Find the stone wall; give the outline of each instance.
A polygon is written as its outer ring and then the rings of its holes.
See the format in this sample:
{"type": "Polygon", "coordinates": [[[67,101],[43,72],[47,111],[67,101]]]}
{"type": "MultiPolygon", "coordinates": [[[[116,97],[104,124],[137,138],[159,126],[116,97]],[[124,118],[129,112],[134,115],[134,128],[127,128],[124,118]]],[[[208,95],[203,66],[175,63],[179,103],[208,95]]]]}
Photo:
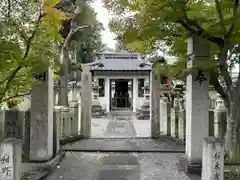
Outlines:
{"type": "MultiPolygon", "coordinates": [[[[185,102],[184,98],[177,98],[172,102],[166,102],[166,99],[164,99],[165,103],[160,103],[160,133],[163,135],[169,136],[180,140],[185,141],[186,131],[186,115],[185,102]],[[173,104],[173,106],[168,106],[165,104],[173,104]]],[[[221,139],[223,139],[226,132],[227,119],[226,114],[226,110],[223,103],[222,99],[217,95],[215,95],[210,97],[209,102],[209,131],[208,135],[217,137],[221,139]]],[[[161,98],[160,102],[163,102],[163,99],[161,98]]]]}

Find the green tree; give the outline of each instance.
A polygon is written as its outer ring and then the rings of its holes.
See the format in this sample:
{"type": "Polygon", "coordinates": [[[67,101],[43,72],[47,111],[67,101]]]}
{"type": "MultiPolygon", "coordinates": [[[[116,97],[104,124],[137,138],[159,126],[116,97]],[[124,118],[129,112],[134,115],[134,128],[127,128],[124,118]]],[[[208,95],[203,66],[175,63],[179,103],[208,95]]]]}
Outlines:
{"type": "Polygon", "coordinates": [[[90,5],[90,1],[81,1],[65,0],[60,2],[56,7],[62,10],[68,14],[68,19],[63,22],[63,28],[60,32],[65,41],[61,45],[60,77],[60,81],[61,87],[60,87],[59,105],[68,105],[68,76],[71,71],[75,69],[79,69],[80,63],[90,60],[92,55],[101,48],[100,31],[102,27],[100,23],[96,19],[96,14],[90,5]],[[70,58],[70,53],[74,57],[70,58]],[[78,59],[73,58],[75,57],[78,59]]]}
{"type": "Polygon", "coordinates": [[[0,63],[0,105],[7,101],[17,98],[30,93],[32,85],[38,82],[33,78],[33,73],[45,71],[48,66],[53,66],[55,61],[57,58],[57,50],[54,45],[56,43],[61,41],[62,39],[58,32],[61,28],[61,22],[65,17],[63,13],[53,7],[60,1],[58,0],[46,0],[42,1],[30,0],[2,0],[0,8],[0,63]]]}
{"type": "Polygon", "coordinates": [[[228,1],[224,0],[205,1],[173,0],[135,0],[131,1],[123,0],[105,0],[105,5],[108,9],[112,10],[115,15],[110,24],[111,29],[122,38],[125,44],[129,47],[140,52],[148,54],[153,52],[163,47],[167,47],[167,52],[172,55],[176,56],[180,59],[174,65],[167,68],[159,68],[165,73],[174,77],[184,77],[193,71],[200,68],[210,73],[210,82],[218,93],[220,93],[226,105],[227,109],[228,121],[226,137],[226,148],[232,158],[238,145],[237,138],[240,138],[240,112],[238,108],[240,104],[240,78],[235,82],[232,81],[230,73],[232,68],[239,64],[240,25],[239,0],[228,1]],[[208,67],[201,64],[194,68],[190,69],[186,69],[187,51],[187,39],[192,36],[198,36],[208,41],[211,47],[211,57],[208,61],[208,67]],[[219,83],[220,76],[223,80],[225,88],[219,83]]]}

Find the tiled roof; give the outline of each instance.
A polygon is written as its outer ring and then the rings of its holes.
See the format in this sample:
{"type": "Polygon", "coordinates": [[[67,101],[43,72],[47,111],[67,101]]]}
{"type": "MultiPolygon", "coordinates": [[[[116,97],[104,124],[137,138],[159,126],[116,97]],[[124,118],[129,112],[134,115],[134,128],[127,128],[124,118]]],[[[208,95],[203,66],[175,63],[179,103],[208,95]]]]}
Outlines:
{"type": "Polygon", "coordinates": [[[92,68],[92,70],[103,71],[134,71],[143,70],[147,71],[151,70],[151,67],[147,65],[143,66],[140,65],[144,62],[141,58],[136,57],[136,54],[133,54],[129,53],[129,56],[133,55],[131,58],[123,55],[122,58],[119,52],[118,56],[110,57],[109,54],[105,57],[101,57],[99,61],[103,63],[103,65],[102,67],[96,66],[92,68]]]}

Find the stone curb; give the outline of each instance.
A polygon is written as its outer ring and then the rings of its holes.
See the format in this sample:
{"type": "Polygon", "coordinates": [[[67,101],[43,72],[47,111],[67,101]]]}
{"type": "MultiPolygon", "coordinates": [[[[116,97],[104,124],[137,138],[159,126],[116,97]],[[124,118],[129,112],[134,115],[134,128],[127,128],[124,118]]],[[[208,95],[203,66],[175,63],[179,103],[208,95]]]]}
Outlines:
{"type": "Polygon", "coordinates": [[[60,145],[64,145],[68,143],[72,143],[76,141],[84,139],[83,135],[78,135],[74,136],[68,137],[64,139],[61,139],[60,141],[60,145]]]}
{"type": "Polygon", "coordinates": [[[132,149],[134,150],[118,149],[100,149],[102,150],[98,149],[78,149],[70,148],[67,148],[63,149],[64,151],[71,152],[85,152],[102,153],[185,153],[185,150],[173,150],[169,149],[168,151],[168,149],[164,150],[160,149],[141,149],[137,150],[136,148],[136,150],[132,149]]]}
{"type": "Polygon", "coordinates": [[[36,167],[34,168],[33,166],[34,171],[38,171],[36,173],[29,178],[27,179],[30,180],[43,180],[48,176],[54,171],[58,164],[60,164],[63,159],[65,156],[65,151],[60,151],[57,155],[56,157],[55,157],[51,160],[50,161],[43,164],[31,163],[29,163],[29,165],[34,164],[32,165],[36,167]]]}

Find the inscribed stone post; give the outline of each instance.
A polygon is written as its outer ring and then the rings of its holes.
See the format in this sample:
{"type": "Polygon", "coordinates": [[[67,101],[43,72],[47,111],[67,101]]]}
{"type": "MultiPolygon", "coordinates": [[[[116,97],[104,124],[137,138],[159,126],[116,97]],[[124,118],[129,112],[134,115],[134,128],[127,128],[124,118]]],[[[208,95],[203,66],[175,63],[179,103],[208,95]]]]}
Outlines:
{"type": "Polygon", "coordinates": [[[91,67],[92,66],[85,65],[83,66],[82,75],[82,85],[81,98],[82,112],[81,121],[81,133],[84,137],[89,138],[91,135],[91,121],[92,103],[92,76],[90,71],[91,67]]]}
{"type": "MultiPolygon", "coordinates": [[[[186,155],[190,163],[200,163],[202,158],[202,144],[204,137],[207,137],[209,132],[209,99],[208,93],[209,87],[209,78],[207,73],[198,70],[198,72],[191,74],[187,76],[186,95],[186,155]]],[[[188,42],[188,53],[189,59],[188,64],[188,68],[208,60],[210,55],[210,50],[208,42],[207,42],[199,37],[193,36],[195,37],[190,38],[188,42]]]]}
{"type": "Polygon", "coordinates": [[[170,112],[170,103],[168,101],[167,97],[161,97],[160,100],[160,124],[161,132],[165,135],[170,136],[171,131],[170,112]]]}
{"type": "Polygon", "coordinates": [[[202,174],[201,179],[204,180],[223,180],[224,178],[224,155],[223,140],[222,142],[219,138],[213,137],[207,137],[204,139],[203,146],[203,152],[202,157],[203,155],[202,162],[202,174]]]}
{"type": "Polygon", "coordinates": [[[32,87],[31,100],[31,116],[30,127],[31,131],[30,146],[30,161],[46,161],[52,158],[53,154],[53,93],[53,72],[49,67],[48,71],[39,76],[40,83],[32,87]]]}
{"type": "Polygon", "coordinates": [[[150,102],[150,107],[151,111],[150,111],[151,129],[151,137],[154,138],[159,136],[160,132],[160,94],[159,90],[160,80],[160,76],[155,74],[154,69],[153,69],[150,76],[150,92],[151,90],[150,98],[151,104],[150,102]]]}
{"type": "Polygon", "coordinates": [[[22,144],[21,140],[13,138],[8,138],[1,143],[0,152],[0,179],[3,180],[19,180],[21,176],[21,172],[22,154],[22,144]]]}

